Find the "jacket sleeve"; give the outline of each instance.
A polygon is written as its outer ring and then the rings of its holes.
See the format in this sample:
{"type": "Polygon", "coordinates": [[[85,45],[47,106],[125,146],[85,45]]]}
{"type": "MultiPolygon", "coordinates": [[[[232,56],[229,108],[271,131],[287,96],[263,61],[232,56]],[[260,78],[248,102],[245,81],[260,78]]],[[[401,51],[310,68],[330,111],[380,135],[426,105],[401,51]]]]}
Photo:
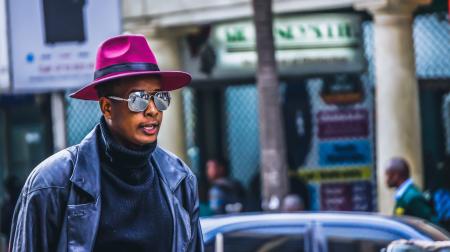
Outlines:
{"type": "Polygon", "coordinates": [[[191,194],[189,198],[190,200],[189,204],[191,205],[190,210],[192,235],[191,240],[188,246],[188,250],[186,251],[193,252],[203,252],[204,250],[202,231],[199,219],[199,203],[198,188],[196,176],[192,174],[188,178],[190,193],[191,194]]]}
{"type": "Polygon", "coordinates": [[[56,250],[57,234],[57,221],[60,216],[59,211],[55,210],[59,208],[57,201],[58,196],[54,193],[60,189],[58,188],[48,188],[32,191],[27,190],[25,186],[18,200],[15,209],[13,217],[8,251],[19,252],[41,251],[43,252],[56,250]]]}

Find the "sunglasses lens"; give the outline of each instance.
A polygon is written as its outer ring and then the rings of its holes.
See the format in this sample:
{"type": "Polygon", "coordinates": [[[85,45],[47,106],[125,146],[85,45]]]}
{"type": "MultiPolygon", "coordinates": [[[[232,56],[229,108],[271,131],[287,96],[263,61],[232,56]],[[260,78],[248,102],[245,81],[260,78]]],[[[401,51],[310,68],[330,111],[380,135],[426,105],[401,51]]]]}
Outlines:
{"type": "Polygon", "coordinates": [[[134,96],[130,97],[129,104],[129,109],[134,112],[140,112],[144,111],[147,107],[149,102],[149,100],[142,97],[135,95],[137,96],[134,96]]]}
{"type": "MultiPolygon", "coordinates": [[[[146,110],[150,100],[151,96],[150,94],[141,92],[138,92],[130,94],[129,99],[128,106],[131,111],[136,112],[141,112],[146,110]]],[[[170,93],[168,92],[162,91],[164,92],[158,92],[153,95],[153,100],[156,107],[159,111],[162,111],[167,109],[170,103],[170,93]]]]}
{"type": "Polygon", "coordinates": [[[157,109],[161,111],[165,110],[169,107],[170,103],[170,93],[168,92],[157,92],[154,96],[154,102],[157,109]]]}

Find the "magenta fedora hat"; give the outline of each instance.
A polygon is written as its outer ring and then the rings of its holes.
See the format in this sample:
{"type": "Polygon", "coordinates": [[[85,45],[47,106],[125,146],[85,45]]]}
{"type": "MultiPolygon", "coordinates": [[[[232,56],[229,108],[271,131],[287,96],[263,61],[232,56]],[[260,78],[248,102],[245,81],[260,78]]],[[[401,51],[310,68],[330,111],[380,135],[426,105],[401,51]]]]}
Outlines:
{"type": "Polygon", "coordinates": [[[98,49],[93,82],[89,84],[70,95],[69,97],[86,100],[98,100],[97,92],[95,87],[100,84],[111,80],[129,76],[154,75],[159,75],[161,79],[162,89],[168,91],[174,90],[182,87],[186,85],[191,81],[191,77],[188,73],[180,71],[161,71],[158,66],[155,56],[152,51],[143,35],[121,35],[109,39],[102,43],[98,49]]]}

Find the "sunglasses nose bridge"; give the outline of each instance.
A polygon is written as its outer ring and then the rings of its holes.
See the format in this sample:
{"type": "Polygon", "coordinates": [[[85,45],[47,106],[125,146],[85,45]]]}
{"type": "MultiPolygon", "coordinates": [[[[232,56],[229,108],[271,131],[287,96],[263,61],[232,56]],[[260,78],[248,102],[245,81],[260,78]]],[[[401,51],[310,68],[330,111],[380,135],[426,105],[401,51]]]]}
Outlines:
{"type": "Polygon", "coordinates": [[[147,113],[151,112],[152,114],[157,112],[160,111],[157,107],[155,101],[155,95],[153,94],[154,95],[149,95],[148,100],[148,104],[144,111],[146,113],[147,113]]]}

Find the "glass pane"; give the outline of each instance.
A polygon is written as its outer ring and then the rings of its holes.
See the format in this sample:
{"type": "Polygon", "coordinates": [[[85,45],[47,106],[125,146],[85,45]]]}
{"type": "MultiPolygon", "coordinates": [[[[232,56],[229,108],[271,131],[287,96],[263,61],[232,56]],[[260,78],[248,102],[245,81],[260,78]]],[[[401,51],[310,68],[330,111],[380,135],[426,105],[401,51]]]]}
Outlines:
{"type": "Polygon", "coordinates": [[[99,108],[98,102],[90,101],[83,101],[69,98],[69,91],[66,95],[66,100],[67,104],[66,113],[67,139],[67,143],[69,146],[77,144],[92,130],[94,126],[98,123],[101,116],[101,112],[99,108]]]}
{"type": "Polygon", "coordinates": [[[18,177],[21,181],[25,181],[32,169],[48,156],[47,149],[42,147],[46,145],[46,137],[44,125],[40,124],[29,124],[27,125],[15,125],[11,129],[10,134],[12,144],[10,158],[10,165],[14,168],[10,170],[10,173],[18,177]]]}
{"type": "Polygon", "coordinates": [[[232,232],[224,234],[224,252],[255,252],[259,251],[274,252],[303,252],[305,244],[304,237],[305,228],[291,227],[271,227],[257,228],[232,232]]]}
{"type": "Polygon", "coordinates": [[[323,229],[327,242],[328,252],[335,252],[345,251],[350,252],[379,252],[381,249],[386,247],[391,241],[399,239],[409,239],[409,236],[398,233],[393,233],[388,230],[378,229],[375,227],[326,227],[326,225],[323,229]]]}
{"type": "Polygon", "coordinates": [[[245,186],[249,185],[255,173],[258,173],[259,155],[259,131],[258,112],[257,89],[255,85],[244,85],[242,86],[234,86],[228,87],[225,91],[225,108],[227,145],[230,162],[230,169],[232,176],[240,181],[245,186]]]}

